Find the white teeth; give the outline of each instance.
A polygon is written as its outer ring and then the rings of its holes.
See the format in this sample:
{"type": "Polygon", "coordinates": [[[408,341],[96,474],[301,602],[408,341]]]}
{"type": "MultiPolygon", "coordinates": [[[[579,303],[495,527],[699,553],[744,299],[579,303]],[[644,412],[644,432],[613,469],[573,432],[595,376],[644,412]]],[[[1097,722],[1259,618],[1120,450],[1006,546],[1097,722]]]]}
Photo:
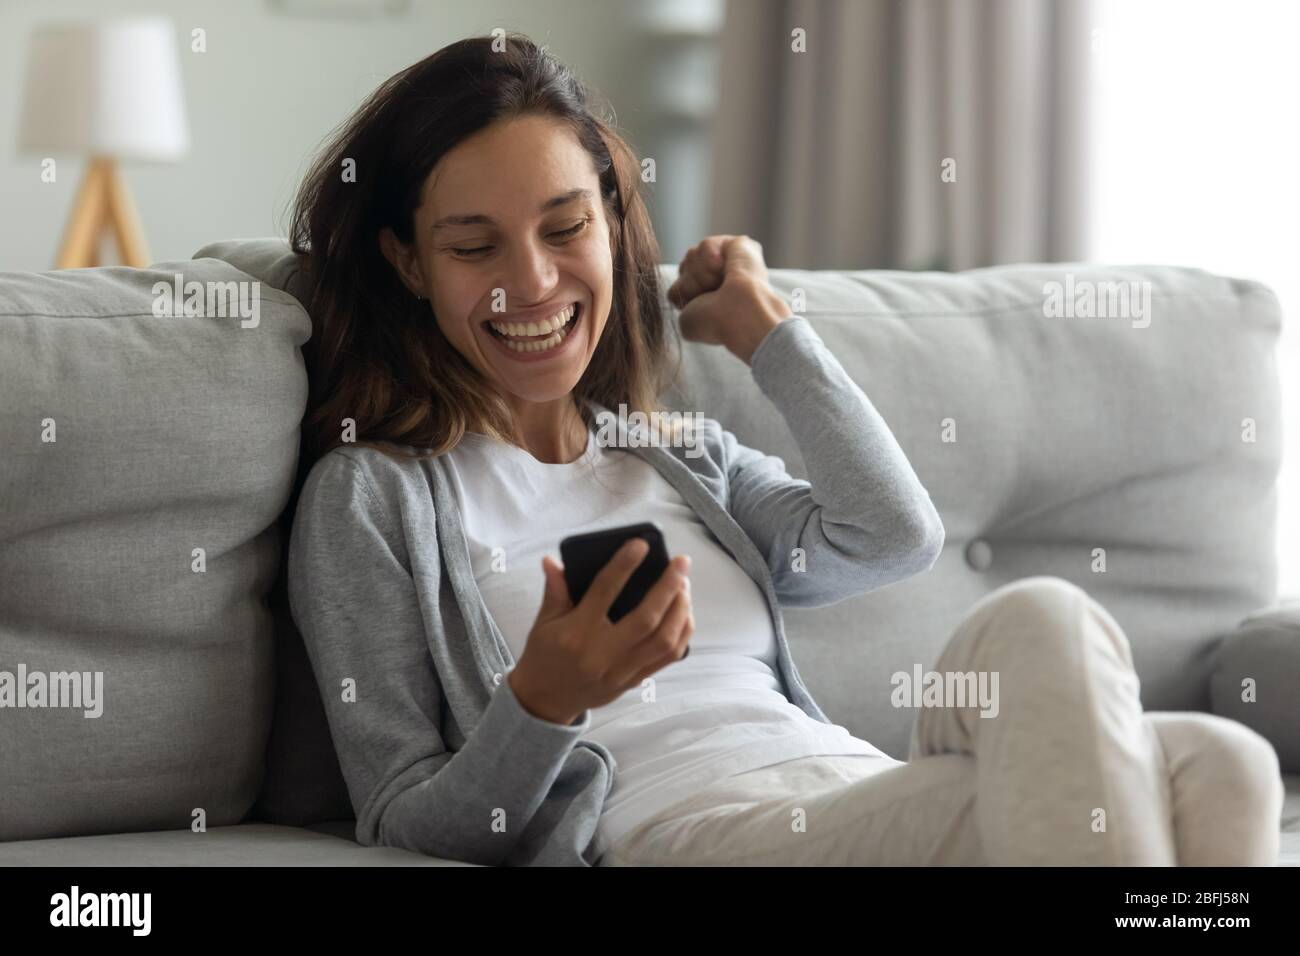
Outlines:
{"type": "Polygon", "coordinates": [[[551,335],[544,339],[536,339],[528,341],[520,341],[512,339],[502,339],[503,343],[514,351],[527,353],[547,351],[562,343],[569,333],[568,329],[562,327],[551,335]]]}
{"type": "Polygon", "coordinates": [[[566,324],[573,315],[575,309],[574,305],[570,305],[549,319],[524,323],[490,322],[491,327],[503,335],[520,336],[536,336],[557,331],[566,324]]]}
{"type": "Polygon", "coordinates": [[[566,333],[556,332],[545,339],[525,342],[519,342],[511,340],[505,340],[505,345],[518,352],[536,352],[549,350],[562,342],[566,333]]]}

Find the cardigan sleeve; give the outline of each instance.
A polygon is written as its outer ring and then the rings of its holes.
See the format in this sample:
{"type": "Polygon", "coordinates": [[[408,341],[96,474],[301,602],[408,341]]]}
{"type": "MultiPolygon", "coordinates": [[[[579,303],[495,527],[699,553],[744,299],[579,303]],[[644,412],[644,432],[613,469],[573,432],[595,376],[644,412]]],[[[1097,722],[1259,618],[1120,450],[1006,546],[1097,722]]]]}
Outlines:
{"type": "Polygon", "coordinates": [[[783,320],[761,342],[751,357],[752,377],[785,419],[805,462],[809,480],[791,478],[781,459],[742,445],[730,431],[722,430],[723,456],[727,470],[729,511],[766,557],[780,604],[795,607],[825,606],[932,568],[946,536],[939,514],[885,421],[803,316],[783,320]]]}
{"type": "Polygon", "coordinates": [[[357,819],[357,839],[361,844],[399,847],[438,857],[491,865],[504,862],[544,799],[576,741],[590,728],[589,710],[572,725],[555,724],[527,712],[504,679],[460,749],[449,751],[442,728],[443,690],[426,642],[445,639],[442,621],[424,621],[402,533],[371,488],[363,469],[346,453],[336,449],[313,467],[298,503],[289,550],[289,592],[291,613],[302,635],[322,696],[330,730],[357,819]]]}

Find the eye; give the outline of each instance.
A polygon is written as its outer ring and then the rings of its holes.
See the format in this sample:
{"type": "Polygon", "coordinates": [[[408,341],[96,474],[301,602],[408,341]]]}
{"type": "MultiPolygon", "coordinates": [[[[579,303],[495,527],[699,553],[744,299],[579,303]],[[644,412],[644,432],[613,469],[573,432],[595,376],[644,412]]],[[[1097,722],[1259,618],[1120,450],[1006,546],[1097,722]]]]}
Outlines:
{"type": "MultiPolygon", "coordinates": [[[[565,241],[575,237],[585,229],[591,221],[590,216],[579,221],[571,227],[550,234],[550,238],[558,238],[565,241]]],[[[493,247],[489,245],[470,248],[463,248],[453,247],[448,250],[458,257],[465,258],[472,258],[481,256],[491,251],[493,247]]]]}
{"type": "Polygon", "coordinates": [[[552,233],[552,236],[556,236],[564,238],[570,238],[575,236],[585,229],[591,220],[588,218],[584,218],[571,227],[567,229],[552,233]]]}

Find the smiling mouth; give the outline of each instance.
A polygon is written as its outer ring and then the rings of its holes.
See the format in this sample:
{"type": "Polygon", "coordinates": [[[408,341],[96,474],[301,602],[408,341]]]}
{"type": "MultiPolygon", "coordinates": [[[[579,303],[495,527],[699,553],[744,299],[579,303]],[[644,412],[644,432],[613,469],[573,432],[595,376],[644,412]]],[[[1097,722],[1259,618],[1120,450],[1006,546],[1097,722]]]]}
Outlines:
{"type": "Polygon", "coordinates": [[[489,321],[484,324],[489,334],[514,351],[522,353],[546,352],[558,348],[572,332],[582,315],[581,303],[575,302],[551,318],[538,323],[517,323],[489,321]]]}

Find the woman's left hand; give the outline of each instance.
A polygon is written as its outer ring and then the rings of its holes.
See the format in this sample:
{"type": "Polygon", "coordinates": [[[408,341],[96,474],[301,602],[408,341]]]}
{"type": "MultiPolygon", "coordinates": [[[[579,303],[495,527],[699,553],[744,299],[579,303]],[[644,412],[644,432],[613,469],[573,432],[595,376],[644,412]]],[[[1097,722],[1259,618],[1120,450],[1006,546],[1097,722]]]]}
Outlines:
{"type": "Polygon", "coordinates": [[[680,328],[684,338],[708,344],[721,344],[747,364],[758,345],[769,332],[791,314],[788,305],[770,286],[760,244],[748,236],[716,235],[704,239],[688,251],[681,264],[678,277],[668,291],[668,300],[680,310],[680,328]]]}

